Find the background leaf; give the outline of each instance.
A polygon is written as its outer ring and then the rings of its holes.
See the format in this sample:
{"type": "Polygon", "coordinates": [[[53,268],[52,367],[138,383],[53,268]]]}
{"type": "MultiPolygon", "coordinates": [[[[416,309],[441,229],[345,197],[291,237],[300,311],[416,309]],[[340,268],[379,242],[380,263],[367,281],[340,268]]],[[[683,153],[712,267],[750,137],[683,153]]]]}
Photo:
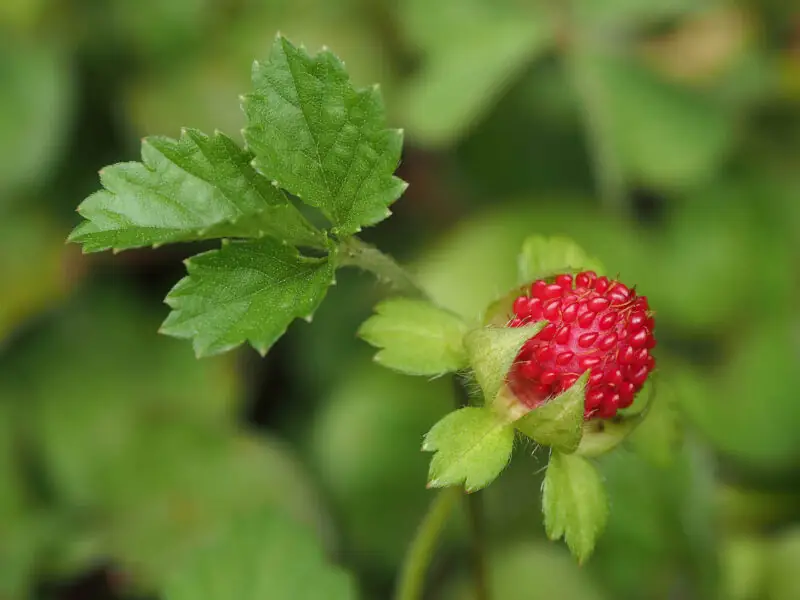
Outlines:
{"type": "Polygon", "coordinates": [[[357,598],[354,584],[347,574],[327,564],[317,543],[303,528],[273,513],[265,512],[254,517],[241,519],[220,539],[188,562],[166,587],[165,595],[168,600],[225,600],[231,598],[246,600],[261,600],[268,597],[277,600],[315,599],[348,600],[357,598]]]}

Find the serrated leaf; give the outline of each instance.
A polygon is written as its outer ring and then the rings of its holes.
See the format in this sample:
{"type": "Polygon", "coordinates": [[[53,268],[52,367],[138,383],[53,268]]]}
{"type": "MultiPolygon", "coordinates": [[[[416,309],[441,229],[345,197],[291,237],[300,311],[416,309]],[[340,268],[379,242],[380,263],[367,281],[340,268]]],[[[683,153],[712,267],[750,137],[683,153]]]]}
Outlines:
{"type": "Polygon", "coordinates": [[[531,411],[515,423],[515,427],[529,437],[541,444],[552,447],[562,452],[569,453],[573,452],[578,448],[582,437],[584,417],[585,391],[590,371],[586,371],[572,386],[557,396],[531,411]]]}
{"type": "Polygon", "coordinates": [[[104,189],[89,196],[77,209],[86,220],[73,231],[69,239],[82,244],[86,253],[111,249],[117,250],[168,243],[225,237],[260,237],[267,235],[296,244],[320,245],[322,237],[287,199],[284,193],[255,171],[251,165],[252,155],[238,147],[231,139],[220,133],[208,136],[196,130],[186,128],[178,140],[165,137],[146,137],[142,143],[142,162],[119,163],[105,168],[99,173],[104,189]]]}
{"type": "Polygon", "coordinates": [[[265,63],[256,62],[253,67],[254,92],[243,99],[243,106],[248,122],[243,134],[255,156],[256,168],[307,204],[319,208],[331,222],[335,233],[345,235],[357,232],[364,226],[372,225],[390,216],[389,206],[404,192],[406,184],[392,174],[399,163],[402,146],[402,132],[385,128],[384,108],[377,87],[357,91],[352,85],[341,61],[331,51],[323,50],[313,57],[280,35],[274,43],[269,61],[265,63]]]}
{"type": "Polygon", "coordinates": [[[590,556],[595,546],[597,539],[604,528],[608,518],[608,503],[603,484],[597,471],[588,460],[575,454],[564,454],[553,450],[547,469],[543,485],[543,509],[546,533],[549,539],[554,540],[563,537],[574,556],[582,563],[590,556]]]}
{"type": "Polygon", "coordinates": [[[265,511],[235,521],[227,532],[194,556],[184,564],[165,587],[166,600],[319,600],[355,600],[357,595],[353,578],[342,570],[327,563],[319,543],[306,529],[278,514],[265,511]]]}
{"type": "Polygon", "coordinates": [[[484,393],[487,402],[492,402],[503,386],[508,373],[523,344],[529,339],[537,334],[546,325],[547,321],[541,321],[534,324],[521,327],[485,327],[471,331],[465,336],[464,341],[470,365],[474,371],[477,380],[484,393]]]}
{"type": "Polygon", "coordinates": [[[461,369],[467,366],[467,358],[463,343],[467,327],[462,319],[450,312],[437,307],[426,301],[404,298],[392,298],[375,306],[376,314],[363,323],[358,334],[369,343],[381,349],[375,356],[375,360],[381,365],[407,374],[436,376],[461,369]]]}
{"type": "Polygon", "coordinates": [[[429,471],[429,487],[445,487],[464,483],[466,491],[471,492],[483,488],[494,480],[506,466],[511,456],[515,434],[513,426],[486,407],[466,407],[450,413],[442,419],[426,434],[423,445],[423,450],[436,452],[432,458],[429,471]]]}
{"type": "Polygon", "coordinates": [[[175,337],[192,338],[196,354],[200,357],[221,353],[248,342],[264,355],[295,318],[310,318],[334,280],[333,262],[327,258],[309,258],[271,238],[225,243],[222,248],[197,255],[187,261],[188,276],[177,283],[165,300],[173,310],[162,326],[161,332],[175,337]]]}
{"type": "Polygon", "coordinates": [[[518,259],[519,284],[525,284],[535,280],[566,272],[586,270],[592,270],[602,275],[605,271],[599,260],[590,256],[579,246],[569,238],[555,236],[551,237],[537,236],[530,236],[525,241],[518,259]]]}

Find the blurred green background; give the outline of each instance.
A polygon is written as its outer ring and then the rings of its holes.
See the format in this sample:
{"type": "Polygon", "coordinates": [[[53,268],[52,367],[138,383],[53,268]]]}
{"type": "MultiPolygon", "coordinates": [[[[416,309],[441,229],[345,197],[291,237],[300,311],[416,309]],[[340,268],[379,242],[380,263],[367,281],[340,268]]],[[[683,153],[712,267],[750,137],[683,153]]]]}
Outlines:
{"type": "MultiPolygon", "coordinates": [[[[167,310],[161,299],[182,274],[181,259],[199,250],[193,246],[86,256],[64,242],[79,202],[98,187],[97,170],[107,163],[137,159],[141,136],[177,133],[182,125],[236,134],[243,123],[237,96],[247,91],[251,60],[265,57],[277,30],[314,51],[325,43],[342,57],[357,84],[380,82],[391,124],[406,129],[406,146],[399,174],[411,184],[392,219],[364,235],[410,266],[439,303],[471,317],[515,282],[515,255],[527,234],[569,235],[649,298],[658,315],[659,391],[674,426],[642,428],[627,447],[601,461],[612,504],[610,525],[590,563],[579,569],[561,545],[544,541],[539,503],[543,461],[523,447],[502,477],[486,491],[495,598],[800,600],[800,39],[800,6],[788,0],[107,0],[2,0],[0,15],[0,600],[153,598],[174,565],[238,514],[268,506],[314,530],[333,559],[356,573],[363,599],[386,599],[406,545],[431,496],[424,488],[428,458],[418,450],[422,434],[453,405],[451,386],[382,372],[353,333],[385,290],[360,273],[343,272],[311,325],[298,322],[263,361],[251,349],[197,362],[189,345],[155,333],[167,310]]],[[[456,518],[432,569],[430,598],[471,599],[465,526],[456,518]]]]}

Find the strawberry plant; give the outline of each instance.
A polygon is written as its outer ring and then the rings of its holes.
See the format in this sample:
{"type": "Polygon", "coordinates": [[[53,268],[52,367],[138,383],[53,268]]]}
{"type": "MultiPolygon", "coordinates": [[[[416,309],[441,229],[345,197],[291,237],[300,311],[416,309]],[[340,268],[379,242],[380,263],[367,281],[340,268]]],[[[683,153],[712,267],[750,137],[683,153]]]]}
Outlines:
{"type": "MultiPolygon", "coordinates": [[[[609,503],[594,460],[614,450],[647,418],[655,401],[652,385],[655,318],[645,296],[603,272],[603,266],[567,238],[529,236],[518,258],[518,285],[468,319],[439,305],[407,269],[358,235],[387,218],[408,185],[394,174],[401,158],[403,131],[388,128],[378,86],[358,90],[351,82],[342,62],[326,48],[314,56],[279,34],[267,61],[253,64],[251,92],[240,98],[246,121],[242,143],[223,133],[183,129],[180,138],[148,137],[142,141],[141,161],[116,164],[100,170],[102,189],[88,197],[77,209],[84,220],[69,237],[88,253],[125,250],[183,242],[215,241],[214,247],[185,260],[187,273],[165,297],[171,311],[159,330],[169,336],[191,340],[197,358],[221,354],[247,343],[264,356],[297,318],[311,322],[341,269],[354,268],[370,273],[387,286],[387,295],[357,333],[377,350],[375,362],[408,376],[449,377],[455,385],[455,409],[432,424],[420,445],[431,454],[427,488],[442,488],[414,536],[397,580],[397,600],[421,599],[437,542],[460,497],[466,497],[475,562],[473,572],[479,598],[490,598],[485,559],[484,512],[479,491],[501,475],[516,448],[549,456],[542,491],[543,524],[549,538],[564,540],[579,562],[587,562],[608,520],[609,503]]],[[[164,594],[170,600],[241,598],[354,598],[354,581],[323,559],[323,552],[305,530],[271,515],[252,511],[238,519],[164,581],[164,594]]]]}

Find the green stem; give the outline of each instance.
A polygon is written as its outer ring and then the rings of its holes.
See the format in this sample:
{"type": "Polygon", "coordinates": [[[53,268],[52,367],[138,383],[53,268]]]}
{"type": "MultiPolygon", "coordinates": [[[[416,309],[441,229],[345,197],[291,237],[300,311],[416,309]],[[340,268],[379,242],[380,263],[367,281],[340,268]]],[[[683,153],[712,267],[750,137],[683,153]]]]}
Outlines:
{"type": "Polygon", "coordinates": [[[354,236],[346,239],[339,244],[338,248],[339,254],[338,258],[340,266],[353,266],[373,274],[381,281],[390,285],[403,294],[423,298],[427,296],[406,270],[402,267],[390,256],[385,254],[375,247],[354,236]]]}
{"type": "MultiPolygon", "coordinates": [[[[486,550],[487,546],[486,541],[483,495],[482,490],[467,495],[465,499],[471,537],[471,558],[476,600],[489,600],[491,596],[490,591],[486,550]]],[[[470,399],[462,380],[457,376],[453,377],[456,409],[470,406],[470,399]]]]}
{"type": "Polygon", "coordinates": [[[422,598],[427,570],[430,564],[439,538],[449,517],[459,498],[462,494],[460,488],[453,487],[441,489],[433,500],[423,520],[407,553],[395,593],[395,600],[418,600],[422,598]]]}
{"type": "Polygon", "coordinates": [[[564,67],[576,95],[587,138],[594,174],[602,204],[610,213],[623,214],[627,209],[627,194],[625,174],[613,141],[614,131],[606,107],[606,98],[607,90],[597,73],[586,61],[585,56],[593,50],[581,46],[586,43],[585,36],[578,25],[572,22],[568,4],[560,5],[560,13],[562,32],[560,48],[564,67]]]}
{"type": "MultiPolygon", "coordinates": [[[[431,560],[434,547],[444,521],[452,508],[453,499],[461,495],[460,488],[450,488],[441,492],[434,501],[409,550],[396,596],[397,600],[418,600],[422,593],[425,573],[431,560]]],[[[340,243],[338,249],[339,266],[353,266],[374,274],[380,280],[389,284],[402,293],[415,297],[429,299],[428,295],[394,259],[356,237],[350,237],[340,243]]],[[[471,533],[471,550],[477,600],[489,600],[487,567],[485,553],[484,512],[482,498],[477,492],[466,496],[467,510],[471,533]]],[[[461,380],[454,375],[457,408],[469,405],[468,394],[461,380]]]]}

